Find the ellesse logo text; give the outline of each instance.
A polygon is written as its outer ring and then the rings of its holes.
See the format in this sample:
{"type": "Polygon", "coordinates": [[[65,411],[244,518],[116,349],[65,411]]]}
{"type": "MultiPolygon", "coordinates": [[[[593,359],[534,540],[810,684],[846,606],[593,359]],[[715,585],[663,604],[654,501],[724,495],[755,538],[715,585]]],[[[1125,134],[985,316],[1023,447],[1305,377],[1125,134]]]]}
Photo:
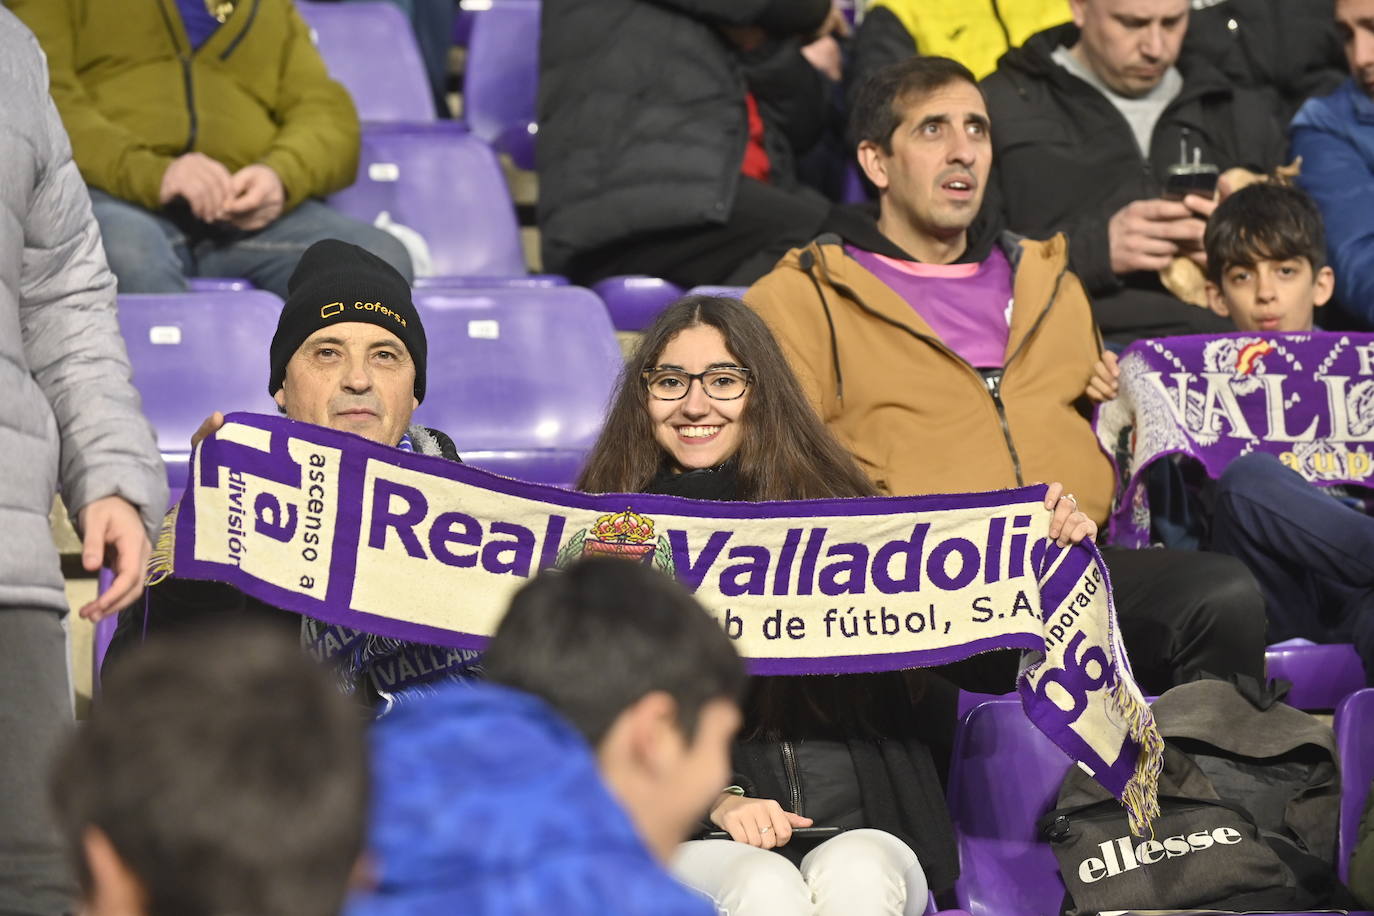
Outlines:
{"type": "Polygon", "coordinates": [[[1101,857],[1090,857],[1080,863],[1078,873],[1081,882],[1091,883],[1170,858],[1174,858],[1208,849],[1215,845],[1234,845],[1243,841],[1243,834],[1229,826],[1217,828],[1173,836],[1160,840],[1146,840],[1132,847],[1132,837],[1122,837],[1099,844],[1101,857]]]}

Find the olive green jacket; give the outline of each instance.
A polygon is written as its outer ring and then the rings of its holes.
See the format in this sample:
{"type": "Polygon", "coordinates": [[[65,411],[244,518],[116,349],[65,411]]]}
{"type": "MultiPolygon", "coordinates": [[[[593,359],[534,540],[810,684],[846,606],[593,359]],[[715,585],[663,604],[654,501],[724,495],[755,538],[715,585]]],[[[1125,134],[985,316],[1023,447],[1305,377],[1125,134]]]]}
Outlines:
{"type": "Polygon", "coordinates": [[[194,150],[219,161],[232,172],[255,162],[269,165],[283,181],[288,209],[308,197],[321,196],[349,185],[354,180],[359,152],[359,124],[352,101],[342,86],[330,79],[292,0],[239,0],[232,14],[199,49],[192,51],[175,0],[7,0],[9,6],[37,36],[48,58],[52,94],[70,138],[76,163],[86,184],[149,209],[156,209],[163,173],[175,157],[194,150]]]}

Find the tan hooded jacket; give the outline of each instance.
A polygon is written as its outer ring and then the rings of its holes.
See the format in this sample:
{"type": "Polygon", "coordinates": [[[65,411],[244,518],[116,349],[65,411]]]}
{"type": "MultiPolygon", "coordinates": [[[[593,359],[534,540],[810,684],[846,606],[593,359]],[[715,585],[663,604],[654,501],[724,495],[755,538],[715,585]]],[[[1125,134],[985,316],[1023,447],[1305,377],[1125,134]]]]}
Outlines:
{"type": "Polygon", "coordinates": [[[773,271],[748,290],[744,300],[763,317],[779,340],[812,403],[827,424],[883,492],[898,495],[984,491],[1057,480],[1076,496],[1082,510],[1101,525],[1105,523],[1114,493],[1114,473],[1079,405],[1101,347],[1087,296],[1068,266],[1068,242],[1062,234],[1041,242],[1004,234],[999,242],[1013,267],[1013,306],[1003,375],[995,386],[948,347],[909,304],[846,253],[838,236],[829,235],[788,253],[773,271]]]}

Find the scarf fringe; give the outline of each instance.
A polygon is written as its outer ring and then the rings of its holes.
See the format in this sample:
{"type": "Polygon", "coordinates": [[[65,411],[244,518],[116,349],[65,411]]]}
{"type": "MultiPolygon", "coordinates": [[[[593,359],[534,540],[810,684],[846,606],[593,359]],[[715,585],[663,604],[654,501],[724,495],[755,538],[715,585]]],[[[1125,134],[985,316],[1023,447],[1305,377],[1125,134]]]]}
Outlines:
{"type": "Polygon", "coordinates": [[[1126,721],[1129,736],[1140,748],[1133,775],[1124,788],[1121,800],[1127,811],[1131,833],[1136,836],[1154,835],[1153,820],[1159,816],[1158,784],[1163,765],[1164,742],[1156,726],[1151,710],[1137,694],[1129,688],[1124,680],[1118,679],[1109,692],[1111,707],[1126,721]]]}
{"type": "Polygon", "coordinates": [[[168,510],[163,520],[157,539],[146,566],[145,587],[155,586],[171,576],[173,571],[173,555],[175,540],[175,529],[180,503],[168,510]]]}

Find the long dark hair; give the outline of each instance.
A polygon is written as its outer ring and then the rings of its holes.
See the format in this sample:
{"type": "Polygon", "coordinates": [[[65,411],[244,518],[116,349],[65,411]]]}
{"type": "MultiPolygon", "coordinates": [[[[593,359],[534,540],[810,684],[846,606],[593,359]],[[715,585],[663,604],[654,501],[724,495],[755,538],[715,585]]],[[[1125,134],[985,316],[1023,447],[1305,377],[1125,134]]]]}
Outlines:
{"type": "Polygon", "coordinates": [[[737,299],[696,295],[682,298],[667,308],[647,331],[623,370],[605,425],[576,486],[585,492],[637,492],[646,486],[660,470],[668,456],[655,439],[642,374],[655,365],[674,336],[689,328],[705,325],[719,330],[732,357],[751,371],[751,385],[741,419],[743,434],[737,456],[738,498],[744,501],[784,500],[871,496],[878,492],[844,448],[825,427],[808,402],[779,345],[762,319],[737,299]]]}
{"type": "MultiPolygon", "coordinates": [[[[720,332],[732,357],[751,371],[751,387],[741,418],[743,434],[737,456],[737,498],[743,501],[784,500],[871,496],[879,493],[810,406],[776,339],[759,316],[737,299],[696,295],[684,297],[668,307],[648,329],[624,369],[605,424],[576,488],[588,492],[639,492],[652,481],[668,457],[655,438],[642,373],[656,364],[673,337],[686,329],[707,324],[720,332]]],[[[924,686],[924,675],[917,670],[876,675],[844,675],[836,677],[758,677],[751,679],[742,739],[791,737],[839,731],[878,737],[891,734],[924,686]]]]}

